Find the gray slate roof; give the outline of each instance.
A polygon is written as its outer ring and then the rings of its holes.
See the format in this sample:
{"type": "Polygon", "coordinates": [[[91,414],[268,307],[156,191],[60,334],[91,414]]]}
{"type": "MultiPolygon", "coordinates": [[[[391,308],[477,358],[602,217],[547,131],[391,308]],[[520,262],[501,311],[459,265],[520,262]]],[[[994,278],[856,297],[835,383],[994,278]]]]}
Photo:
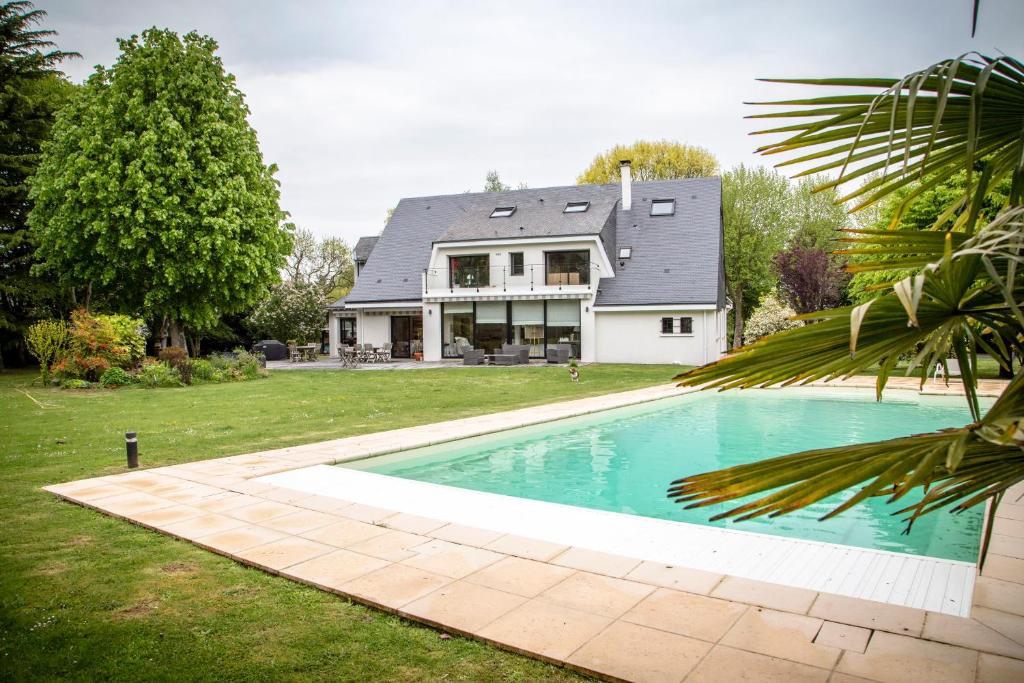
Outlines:
{"type": "Polygon", "coordinates": [[[615,209],[618,196],[608,193],[602,185],[591,185],[501,193],[493,193],[477,200],[465,209],[436,241],[440,242],[537,237],[589,235],[599,234],[615,209]],[[580,213],[563,213],[567,202],[590,201],[589,209],[580,213]],[[515,212],[509,217],[489,217],[493,210],[500,206],[515,206],[515,212]],[[506,199],[510,200],[504,204],[495,202],[506,199]]]}
{"type": "Polygon", "coordinates": [[[401,199],[346,301],[355,303],[421,300],[421,273],[427,267],[434,242],[558,235],[600,235],[609,256],[616,256],[618,246],[632,246],[632,258],[622,263],[613,258],[616,276],[600,280],[597,305],[621,305],[715,303],[724,306],[725,298],[722,259],[721,208],[721,182],[719,177],[633,183],[633,205],[631,211],[621,211],[619,184],[573,186],[520,190],[501,193],[473,193],[401,199]],[[649,216],[651,198],[675,198],[675,216],[649,216]],[[566,201],[591,201],[590,209],[582,214],[562,214],[566,201]],[[488,218],[495,206],[518,206],[511,218],[488,218]]]}
{"type": "Polygon", "coordinates": [[[633,202],[631,211],[618,210],[616,216],[616,251],[623,246],[632,247],[632,257],[624,261],[615,260],[616,277],[601,280],[596,305],[705,304],[725,305],[725,290],[721,219],[721,181],[719,177],[633,183],[633,202]],[[674,216],[650,216],[650,201],[663,198],[675,198],[676,206],[674,216]]]}
{"type": "Polygon", "coordinates": [[[365,263],[368,259],[376,244],[379,238],[378,236],[365,236],[359,238],[353,250],[353,259],[365,263]]]}

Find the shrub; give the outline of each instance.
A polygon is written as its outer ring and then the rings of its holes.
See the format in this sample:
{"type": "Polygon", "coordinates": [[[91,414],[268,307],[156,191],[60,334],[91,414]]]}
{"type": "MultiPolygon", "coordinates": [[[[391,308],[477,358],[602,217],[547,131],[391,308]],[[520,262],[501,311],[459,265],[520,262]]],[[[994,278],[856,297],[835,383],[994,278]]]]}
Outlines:
{"type": "Polygon", "coordinates": [[[192,375],[193,381],[205,382],[216,381],[217,371],[211,361],[206,359],[198,359],[192,362],[192,375]]]}
{"type": "Polygon", "coordinates": [[[161,361],[163,361],[173,368],[177,368],[188,360],[187,351],[181,347],[171,346],[161,350],[158,356],[161,361]]]}
{"type": "Polygon", "coordinates": [[[790,319],[796,314],[792,309],[783,303],[775,292],[769,292],[760,302],[757,308],[746,322],[743,333],[744,343],[749,344],[762,337],[789,329],[802,326],[803,322],[790,319]]]}
{"type": "Polygon", "coordinates": [[[25,340],[29,351],[40,363],[40,378],[45,383],[49,381],[50,366],[65,353],[70,341],[70,328],[64,320],[44,320],[31,325],[26,332],[25,340]]]}
{"type": "Polygon", "coordinates": [[[147,388],[168,387],[177,387],[182,385],[180,375],[178,370],[156,360],[147,360],[143,364],[138,376],[140,383],[147,388]]]}
{"type": "Polygon", "coordinates": [[[231,368],[236,359],[233,354],[224,353],[220,354],[212,354],[207,358],[215,370],[223,371],[231,368]]]}
{"type": "Polygon", "coordinates": [[[262,366],[260,358],[240,348],[235,350],[236,358],[233,369],[236,370],[242,379],[256,379],[267,375],[262,366]]]}
{"type": "Polygon", "coordinates": [[[61,378],[86,378],[95,380],[109,367],[131,368],[137,364],[143,353],[145,343],[144,326],[141,320],[119,315],[93,315],[83,309],[72,312],[69,348],[67,354],[50,369],[61,378]]]}
{"type": "Polygon", "coordinates": [[[182,383],[186,385],[191,385],[193,378],[193,365],[191,361],[187,360],[178,363],[176,367],[182,383]]]}
{"type": "Polygon", "coordinates": [[[72,379],[66,379],[60,382],[61,388],[68,389],[88,389],[92,387],[92,383],[86,380],[70,378],[72,379]]]}
{"type": "Polygon", "coordinates": [[[75,353],[71,353],[52,365],[51,371],[59,380],[88,378],[97,379],[112,366],[107,359],[98,355],[86,355],[75,353]]]}
{"type": "Polygon", "coordinates": [[[129,385],[134,383],[134,379],[125,369],[118,367],[111,367],[104,371],[100,377],[99,382],[105,387],[113,387],[129,385]]]}

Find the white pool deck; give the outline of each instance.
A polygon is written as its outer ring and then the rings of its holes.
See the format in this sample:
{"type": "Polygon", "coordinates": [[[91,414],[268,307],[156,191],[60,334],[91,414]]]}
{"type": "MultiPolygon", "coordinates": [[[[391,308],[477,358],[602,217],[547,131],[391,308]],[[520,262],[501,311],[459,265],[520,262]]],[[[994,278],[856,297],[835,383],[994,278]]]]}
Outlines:
{"type": "Polygon", "coordinates": [[[332,466],[318,465],[259,478],[253,481],[294,490],[494,531],[675,566],[928,610],[958,616],[969,616],[976,572],[976,564],[712,527],[499,495],[332,466]]]}
{"type": "MultiPolygon", "coordinates": [[[[1012,488],[998,509],[990,556],[980,577],[972,564],[646,518],[459,489],[330,465],[683,394],[674,386],[661,386],[349,438],[113,475],[44,487],[59,497],[199,545],[247,564],[444,629],[613,680],[1014,681],[1024,680],[1024,484],[1012,488]]],[[[926,393],[957,393],[956,384],[927,386],[926,393]]],[[[842,387],[871,387],[870,378],[857,378],[842,387]]],[[[981,389],[996,396],[1004,384],[991,382],[981,389]]],[[[917,389],[913,382],[895,380],[893,389],[917,389]]]]}

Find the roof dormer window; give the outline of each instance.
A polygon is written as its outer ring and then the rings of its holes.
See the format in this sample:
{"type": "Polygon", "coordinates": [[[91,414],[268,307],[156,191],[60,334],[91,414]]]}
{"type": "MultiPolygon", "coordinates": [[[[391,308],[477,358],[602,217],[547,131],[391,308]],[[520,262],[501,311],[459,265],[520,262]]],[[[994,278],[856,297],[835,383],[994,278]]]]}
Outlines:
{"type": "Polygon", "coordinates": [[[510,207],[498,207],[493,210],[490,215],[490,218],[503,217],[510,217],[516,210],[515,205],[510,207]]]}
{"type": "Polygon", "coordinates": [[[579,202],[568,202],[564,208],[563,213],[581,213],[586,211],[589,207],[589,201],[583,201],[579,202]]]}
{"type": "Polygon", "coordinates": [[[675,199],[653,199],[651,205],[650,216],[669,216],[674,215],[675,209],[675,199]]]}

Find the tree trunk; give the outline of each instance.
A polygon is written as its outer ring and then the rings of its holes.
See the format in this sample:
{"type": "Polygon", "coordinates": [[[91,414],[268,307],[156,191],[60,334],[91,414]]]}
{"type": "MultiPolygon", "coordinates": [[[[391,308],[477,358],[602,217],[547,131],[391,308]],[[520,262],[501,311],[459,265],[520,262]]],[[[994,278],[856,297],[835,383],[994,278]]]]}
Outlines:
{"type": "Polygon", "coordinates": [[[91,303],[92,285],[91,280],[87,285],[85,296],[84,305],[85,310],[88,311],[91,303]]]}
{"type": "Polygon", "coordinates": [[[743,313],[743,290],[742,285],[737,285],[734,289],[734,297],[733,301],[734,305],[734,317],[733,340],[732,348],[737,348],[743,345],[743,326],[744,322],[743,313]]]}
{"type": "Polygon", "coordinates": [[[200,358],[201,333],[197,332],[193,332],[191,335],[186,332],[185,337],[187,343],[190,348],[188,349],[192,358],[200,358]]]}

